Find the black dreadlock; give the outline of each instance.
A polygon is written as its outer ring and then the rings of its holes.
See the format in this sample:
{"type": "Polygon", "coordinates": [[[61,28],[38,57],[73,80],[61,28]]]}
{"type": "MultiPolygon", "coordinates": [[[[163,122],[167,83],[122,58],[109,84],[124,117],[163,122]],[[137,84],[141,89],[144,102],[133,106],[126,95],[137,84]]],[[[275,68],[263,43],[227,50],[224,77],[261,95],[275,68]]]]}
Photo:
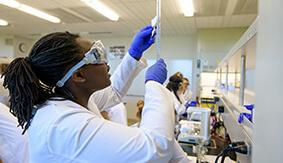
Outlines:
{"type": "Polygon", "coordinates": [[[4,78],[3,86],[9,90],[10,98],[10,112],[18,118],[19,125],[24,129],[23,134],[27,128],[28,128],[37,108],[46,102],[50,97],[59,96],[69,99],[73,98],[71,94],[66,87],[58,88],[56,86],[57,81],[61,79],[68,70],[71,67],[82,59],[81,53],[84,51],[75,40],[80,36],[66,32],[57,32],[46,35],[36,42],[27,58],[16,58],[11,62],[3,74],[4,78]],[[55,91],[51,90],[56,87],[55,91]]]}

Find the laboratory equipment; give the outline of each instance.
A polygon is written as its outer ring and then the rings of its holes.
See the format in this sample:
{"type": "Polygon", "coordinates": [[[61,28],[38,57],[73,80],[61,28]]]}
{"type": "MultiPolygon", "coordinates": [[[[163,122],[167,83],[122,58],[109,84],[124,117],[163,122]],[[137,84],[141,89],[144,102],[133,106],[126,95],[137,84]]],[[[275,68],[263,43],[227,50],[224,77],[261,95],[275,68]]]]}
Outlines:
{"type": "Polygon", "coordinates": [[[189,107],[187,111],[188,119],[189,120],[182,120],[178,123],[180,123],[180,132],[178,136],[178,140],[182,142],[186,142],[196,144],[202,142],[206,142],[208,143],[210,139],[210,109],[206,108],[194,107],[189,107]]]}

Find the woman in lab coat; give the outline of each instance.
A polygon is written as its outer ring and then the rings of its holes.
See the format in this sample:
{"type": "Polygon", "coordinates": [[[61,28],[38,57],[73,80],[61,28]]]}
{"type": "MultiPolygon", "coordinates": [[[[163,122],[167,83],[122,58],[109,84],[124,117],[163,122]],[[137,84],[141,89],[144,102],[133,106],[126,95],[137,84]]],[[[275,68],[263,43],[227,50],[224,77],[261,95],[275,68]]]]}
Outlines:
{"type": "Polygon", "coordinates": [[[190,82],[189,79],[184,77],[183,80],[182,84],[183,92],[184,101],[191,101],[192,99],[193,94],[189,87],[190,86],[190,82]]]}
{"type": "Polygon", "coordinates": [[[184,101],[183,92],[182,81],[183,83],[183,77],[180,73],[176,73],[170,77],[169,80],[169,81],[166,87],[171,91],[174,101],[174,105],[176,116],[176,121],[179,121],[180,117],[185,113],[189,103],[188,103],[184,101]]]}
{"type": "Polygon", "coordinates": [[[9,112],[9,108],[5,105],[1,103],[0,104],[0,160],[1,160],[5,163],[27,163],[29,162],[28,143],[28,138],[27,134],[22,135],[22,130],[18,127],[17,119],[9,112]]]}
{"type": "Polygon", "coordinates": [[[136,35],[128,52],[117,69],[111,77],[111,84],[108,73],[108,67],[103,58],[104,53],[101,43],[97,42],[92,46],[90,42],[76,35],[68,33],[53,33],[45,36],[35,43],[28,57],[24,58],[17,58],[10,64],[5,72],[4,86],[9,89],[11,100],[11,111],[17,116],[20,126],[29,131],[30,163],[58,162],[163,162],[168,162],[173,154],[174,137],[173,132],[174,125],[173,102],[170,97],[170,92],[162,86],[167,74],[166,66],[163,60],[159,60],[147,70],[145,78],[145,87],[146,91],[144,111],[140,128],[132,128],[107,121],[101,118],[100,112],[120,102],[127,91],[134,77],[145,65],[140,59],[144,51],[151,46],[155,39],[151,37],[152,27],[148,26],[143,29],[136,35]],[[100,98],[100,103],[95,103],[93,98],[100,98]],[[97,92],[103,92],[98,97],[97,92]]]}

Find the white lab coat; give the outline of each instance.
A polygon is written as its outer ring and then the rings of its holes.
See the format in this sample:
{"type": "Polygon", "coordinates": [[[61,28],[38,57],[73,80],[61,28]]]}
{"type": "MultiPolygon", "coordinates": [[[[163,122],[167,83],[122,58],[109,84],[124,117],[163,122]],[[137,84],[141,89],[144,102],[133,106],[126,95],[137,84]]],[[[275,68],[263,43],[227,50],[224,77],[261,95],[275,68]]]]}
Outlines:
{"type": "Polygon", "coordinates": [[[184,100],[187,101],[192,101],[192,98],[193,94],[191,90],[189,89],[188,89],[184,92],[183,97],[184,95],[184,100]]]}
{"type": "Polygon", "coordinates": [[[9,112],[9,108],[5,105],[1,103],[0,104],[0,160],[4,161],[4,163],[27,163],[29,162],[28,157],[29,159],[28,146],[28,138],[26,132],[23,136],[22,134],[22,129],[19,127],[17,127],[18,125],[17,119],[9,112]]]}
{"type": "Polygon", "coordinates": [[[179,115],[179,116],[185,113],[186,111],[185,102],[184,104],[183,97],[179,95],[179,97],[182,102],[182,103],[178,100],[174,93],[175,92],[171,92],[171,96],[173,96],[172,99],[173,97],[175,112],[176,110],[177,115],[179,115]]]}
{"type": "MultiPolygon", "coordinates": [[[[151,162],[162,163],[167,162],[172,158],[174,138],[173,132],[174,124],[173,100],[169,97],[170,93],[165,87],[158,83],[153,81],[148,81],[145,86],[146,91],[145,98],[145,104],[140,128],[132,128],[118,124],[105,120],[97,114],[90,111],[76,103],[68,100],[60,101],[50,100],[41,108],[36,113],[29,128],[30,148],[30,156],[31,163],[58,162],[62,163],[69,162],[92,163],[97,162],[101,163],[106,162],[124,163],[127,162],[151,162]]],[[[138,63],[132,58],[127,55],[118,69],[112,76],[120,80],[113,82],[111,86],[103,90],[108,93],[102,97],[102,102],[96,105],[93,101],[93,95],[89,100],[89,106],[94,107],[90,110],[96,110],[99,114],[99,109],[95,106],[101,106],[100,110],[116,104],[127,91],[132,78],[137,74],[138,63]],[[128,81],[124,84],[121,80],[128,81]]]]}
{"type": "Polygon", "coordinates": [[[124,125],[127,125],[127,112],[124,104],[122,102],[108,109],[107,110],[108,116],[110,121],[124,125]]]}
{"type": "MultiPolygon", "coordinates": [[[[119,105],[115,105],[115,106],[108,109],[107,110],[109,118],[110,121],[124,125],[127,125],[127,117],[125,105],[122,103],[117,104],[119,105]]],[[[192,161],[187,157],[187,155],[183,150],[176,140],[175,138],[173,146],[173,155],[169,162],[172,163],[188,163],[192,161]]],[[[139,127],[139,122],[134,125],[130,126],[131,127],[139,127]]]]}

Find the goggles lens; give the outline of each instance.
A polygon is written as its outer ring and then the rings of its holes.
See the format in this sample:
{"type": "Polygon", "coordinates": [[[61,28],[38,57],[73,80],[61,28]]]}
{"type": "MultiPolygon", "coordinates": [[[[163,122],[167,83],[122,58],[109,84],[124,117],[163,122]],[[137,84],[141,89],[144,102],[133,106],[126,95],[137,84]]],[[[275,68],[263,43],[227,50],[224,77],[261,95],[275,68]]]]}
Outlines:
{"type": "Polygon", "coordinates": [[[96,53],[96,57],[99,62],[97,63],[107,63],[107,54],[106,49],[103,44],[99,39],[98,41],[96,41],[93,45],[91,49],[94,49],[96,53]]]}

